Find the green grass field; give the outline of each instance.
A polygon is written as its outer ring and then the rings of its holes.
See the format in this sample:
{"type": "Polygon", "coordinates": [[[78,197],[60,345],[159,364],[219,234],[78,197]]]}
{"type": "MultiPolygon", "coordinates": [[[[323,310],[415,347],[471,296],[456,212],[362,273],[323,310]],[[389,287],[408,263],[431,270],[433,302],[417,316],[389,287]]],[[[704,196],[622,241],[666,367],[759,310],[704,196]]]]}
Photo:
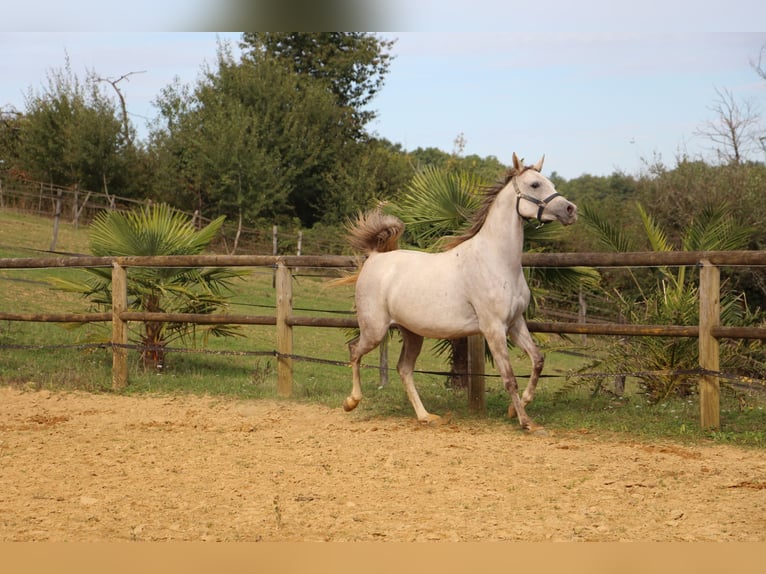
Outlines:
{"type": "MultiPolygon", "coordinates": [[[[527,411],[535,420],[553,430],[614,434],[649,440],[666,439],[689,442],[714,441],[761,447],[766,446],[766,402],[762,393],[737,391],[725,386],[722,392],[722,430],[702,433],[698,428],[698,405],[696,397],[649,405],[629,378],[623,398],[603,392],[593,397],[589,385],[584,384],[562,393],[568,374],[582,366],[598,349],[599,339],[591,336],[583,348],[578,339],[570,341],[552,336],[538,338],[546,357],[546,366],[536,399],[527,411]]],[[[276,359],[270,354],[276,347],[276,328],[267,326],[243,326],[240,338],[212,339],[204,349],[176,344],[161,374],[142,370],[136,351],[130,354],[130,383],[125,393],[194,393],[254,399],[276,397],[276,359]]],[[[106,349],[77,347],[88,343],[94,337],[109,340],[110,324],[73,328],[58,324],[0,321],[0,382],[32,389],[41,388],[111,393],[111,353],[106,349]]],[[[351,385],[347,346],[348,333],[342,329],[295,327],[294,332],[294,354],[324,361],[337,361],[341,365],[295,360],[292,400],[314,402],[339,408],[351,385]]],[[[0,312],[88,312],[88,301],[51,288],[53,276],[75,277],[83,272],[75,269],[0,270],[0,312]]],[[[52,221],[0,209],[0,257],[43,257],[51,241],[52,221]]],[[[347,312],[352,309],[353,287],[329,287],[325,278],[299,274],[294,281],[294,314],[317,315],[324,311],[347,312]]],[[[390,384],[380,387],[377,369],[363,370],[365,399],[359,407],[371,416],[410,417],[414,415],[395,371],[389,372],[390,384]]],[[[276,302],[271,269],[253,269],[237,286],[230,312],[237,314],[272,315],[276,302]]],[[[439,415],[450,411],[456,420],[478,416],[468,411],[466,392],[446,386],[446,375],[420,374],[415,377],[426,407],[439,415]]],[[[492,365],[487,365],[487,419],[503,424],[516,425],[505,417],[508,399],[492,365]]],[[[71,253],[88,253],[87,231],[62,223],[56,250],[71,253]]],[[[444,372],[449,368],[445,359],[436,355],[428,340],[417,366],[419,370],[444,372]]],[[[527,357],[513,348],[511,360],[523,386],[530,366],[527,357]]],[[[395,367],[400,343],[396,334],[390,339],[389,364],[395,367]]],[[[377,366],[379,355],[377,349],[364,358],[368,365],[377,366]]]]}

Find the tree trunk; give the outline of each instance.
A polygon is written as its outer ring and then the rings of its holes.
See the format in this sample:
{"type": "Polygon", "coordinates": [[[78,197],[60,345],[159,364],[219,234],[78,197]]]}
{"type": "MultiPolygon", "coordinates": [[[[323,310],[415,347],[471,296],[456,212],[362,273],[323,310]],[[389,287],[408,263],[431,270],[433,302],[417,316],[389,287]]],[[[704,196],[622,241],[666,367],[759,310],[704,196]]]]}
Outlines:
{"type": "Polygon", "coordinates": [[[468,387],[468,338],[455,339],[450,341],[452,349],[451,355],[452,359],[450,373],[448,381],[448,385],[453,388],[464,389],[468,387]]]}

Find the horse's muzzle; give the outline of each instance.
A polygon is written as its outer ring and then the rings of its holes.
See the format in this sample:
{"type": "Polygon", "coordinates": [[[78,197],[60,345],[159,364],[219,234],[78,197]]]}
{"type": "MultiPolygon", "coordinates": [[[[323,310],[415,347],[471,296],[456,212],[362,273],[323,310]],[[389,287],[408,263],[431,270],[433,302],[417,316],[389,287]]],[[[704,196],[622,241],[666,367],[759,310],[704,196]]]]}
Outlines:
{"type": "Polygon", "coordinates": [[[565,200],[566,203],[557,207],[556,214],[558,219],[562,225],[570,225],[576,222],[578,215],[577,207],[575,204],[565,200]]]}

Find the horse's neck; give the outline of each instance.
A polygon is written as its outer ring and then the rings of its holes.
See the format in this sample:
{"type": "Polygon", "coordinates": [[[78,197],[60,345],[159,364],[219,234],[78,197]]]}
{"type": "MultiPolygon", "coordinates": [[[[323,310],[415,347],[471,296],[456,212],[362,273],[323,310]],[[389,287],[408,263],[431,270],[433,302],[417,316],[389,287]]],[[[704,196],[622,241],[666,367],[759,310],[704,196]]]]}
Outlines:
{"type": "Polygon", "coordinates": [[[481,229],[471,241],[475,241],[477,251],[482,258],[493,259],[496,265],[506,268],[511,271],[520,271],[524,239],[524,226],[523,222],[514,209],[508,214],[508,209],[502,210],[493,210],[488,214],[487,219],[481,229]]]}

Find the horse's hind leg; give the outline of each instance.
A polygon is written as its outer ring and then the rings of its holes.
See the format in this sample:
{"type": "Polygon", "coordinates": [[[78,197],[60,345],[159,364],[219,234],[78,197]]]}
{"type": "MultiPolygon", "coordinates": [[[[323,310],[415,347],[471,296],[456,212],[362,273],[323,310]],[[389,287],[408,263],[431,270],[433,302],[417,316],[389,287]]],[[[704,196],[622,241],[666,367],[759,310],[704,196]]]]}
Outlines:
{"type": "Polygon", "coordinates": [[[423,342],[423,337],[412,332],[400,326],[399,329],[401,333],[403,341],[403,345],[397,367],[397,369],[409,399],[415,411],[419,421],[427,423],[436,422],[440,420],[439,415],[430,414],[425,408],[416,389],[413,376],[416,360],[421,351],[423,342]]]}
{"type": "Polygon", "coordinates": [[[362,398],[360,363],[363,356],[377,346],[387,334],[388,330],[388,324],[372,331],[368,329],[362,329],[360,336],[355,339],[349,344],[350,356],[350,361],[352,369],[352,393],[343,401],[343,407],[346,412],[354,410],[362,398]]]}

